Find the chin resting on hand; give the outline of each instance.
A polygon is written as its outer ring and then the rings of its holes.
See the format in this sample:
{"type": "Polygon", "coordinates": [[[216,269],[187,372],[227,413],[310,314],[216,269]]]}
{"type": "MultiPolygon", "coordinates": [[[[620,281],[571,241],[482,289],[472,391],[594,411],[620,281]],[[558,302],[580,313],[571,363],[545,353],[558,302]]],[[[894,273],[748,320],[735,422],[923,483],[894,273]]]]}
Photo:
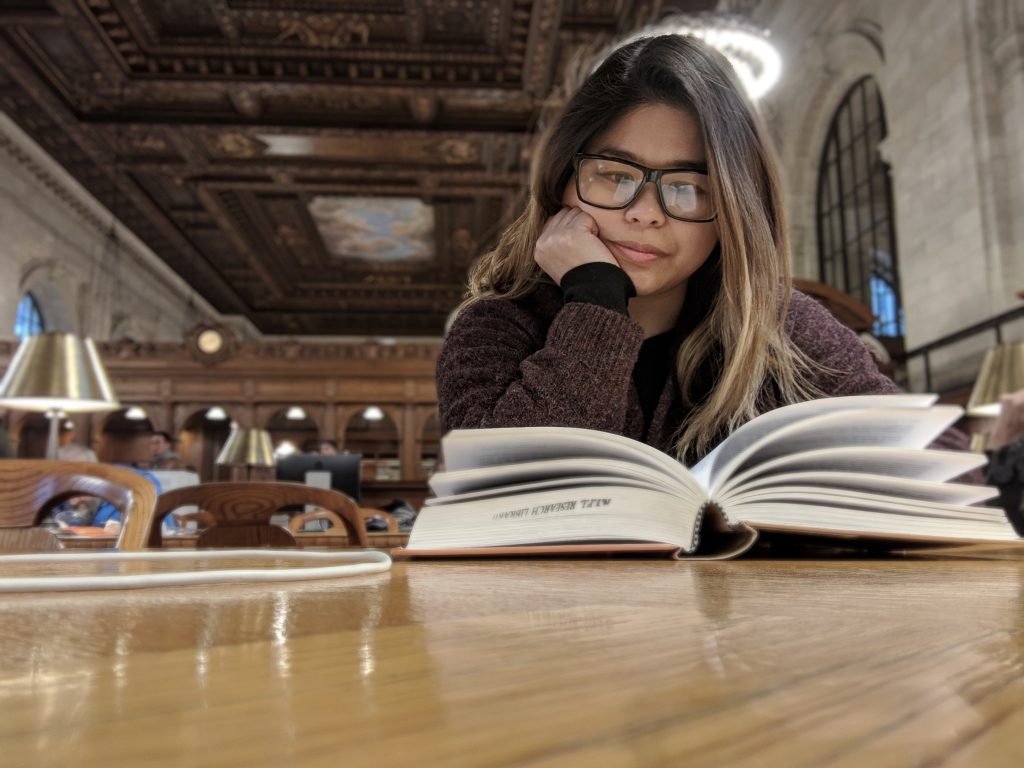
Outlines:
{"type": "Polygon", "coordinates": [[[602,262],[618,265],[611,253],[600,239],[597,224],[591,216],[579,208],[564,208],[548,220],[537,242],[535,250],[535,262],[559,285],[566,272],[585,263],[602,262]]]}

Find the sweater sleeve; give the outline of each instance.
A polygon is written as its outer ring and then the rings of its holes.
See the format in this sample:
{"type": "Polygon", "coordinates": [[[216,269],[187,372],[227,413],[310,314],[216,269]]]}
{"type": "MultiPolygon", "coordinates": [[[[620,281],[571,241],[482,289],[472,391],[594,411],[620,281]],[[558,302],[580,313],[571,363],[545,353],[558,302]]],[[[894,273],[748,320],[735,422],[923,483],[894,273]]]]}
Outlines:
{"type": "Polygon", "coordinates": [[[891,379],[879,371],[874,360],[854,331],[843,325],[815,300],[797,291],[793,291],[786,323],[786,330],[791,340],[818,368],[813,377],[813,383],[827,396],[899,393],[900,389],[891,379]]]}
{"type": "Polygon", "coordinates": [[[1024,537],[1024,438],[997,450],[986,452],[989,462],[986,468],[985,482],[999,489],[998,503],[1005,511],[1018,536],[1024,537]]]}
{"type": "MultiPolygon", "coordinates": [[[[821,367],[813,382],[827,396],[898,393],[904,391],[878,370],[873,358],[854,332],[840,323],[820,304],[804,294],[794,290],[786,326],[790,337],[804,353],[821,367]]],[[[956,427],[951,427],[933,441],[928,448],[961,451],[969,450],[969,437],[956,427]]],[[[957,480],[961,482],[985,482],[982,470],[975,470],[957,480]]]]}
{"type": "Polygon", "coordinates": [[[632,372],[643,338],[642,328],[627,316],[597,304],[581,302],[561,303],[561,296],[550,296],[550,311],[538,309],[537,295],[522,301],[482,300],[464,309],[454,322],[442,346],[437,365],[438,400],[442,429],[533,426],[570,426],[622,433],[625,427],[632,372]]]}
{"type": "Polygon", "coordinates": [[[616,265],[599,262],[588,262],[571,269],[563,275],[560,285],[566,302],[583,302],[596,304],[616,311],[624,315],[628,315],[628,300],[636,295],[635,287],[626,272],[616,265]]]}

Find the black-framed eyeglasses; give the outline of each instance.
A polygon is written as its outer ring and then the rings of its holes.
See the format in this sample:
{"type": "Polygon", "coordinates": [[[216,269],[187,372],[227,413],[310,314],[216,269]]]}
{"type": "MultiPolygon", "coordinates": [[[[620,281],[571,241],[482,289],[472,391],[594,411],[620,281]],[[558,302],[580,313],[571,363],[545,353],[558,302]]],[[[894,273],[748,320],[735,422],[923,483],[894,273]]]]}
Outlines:
{"type": "Polygon", "coordinates": [[[579,153],[574,158],[577,195],[582,202],[600,208],[614,210],[626,208],[636,200],[647,182],[654,183],[661,208],[666,215],[674,219],[691,222],[711,222],[717,217],[712,200],[707,168],[703,166],[655,169],[631,161],[600,155],[579,153]]]}

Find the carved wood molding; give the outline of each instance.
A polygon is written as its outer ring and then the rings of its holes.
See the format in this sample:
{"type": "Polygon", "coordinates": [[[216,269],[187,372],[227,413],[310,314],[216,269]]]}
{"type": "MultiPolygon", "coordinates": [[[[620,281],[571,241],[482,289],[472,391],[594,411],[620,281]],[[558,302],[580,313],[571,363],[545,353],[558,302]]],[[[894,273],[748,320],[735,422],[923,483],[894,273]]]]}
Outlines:
{"type": "MultiPolygon", "coordinates": [[[[468,264],[488,248],[522,203],[534,129],[573,55],[630,30],[659,10],[661,3],[625,3],[618,0],[335,0],[310,3],[225,0],[21,0],[0,7],[0,107],[221,314],[242,314],[263,334],[441,336],[445,318],[461,298],[468,264]],[[310,210],[313,200],[322,198],[420,201],[434,213],[430,260],[334,258],[338,239],[329,243],[310,210]]],[[[709,10],[714,0],[682,0],[680,10],[709,10]]]]}

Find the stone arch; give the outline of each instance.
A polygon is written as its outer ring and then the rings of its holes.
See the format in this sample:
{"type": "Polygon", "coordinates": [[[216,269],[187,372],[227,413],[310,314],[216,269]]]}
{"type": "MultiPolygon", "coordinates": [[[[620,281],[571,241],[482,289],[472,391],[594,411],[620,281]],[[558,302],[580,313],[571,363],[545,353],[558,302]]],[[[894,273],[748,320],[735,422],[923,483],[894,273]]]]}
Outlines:
{"type": "Polygon", "coordinates": [[[215,459],[226,441],[233,422],[232,413],[228,406],[222,406],[228,414],[228,419],[213,421],[207,418],[206,414],[211,406],[207,403],[196,407],[189,415],[180,420],[176,419],[176,423],[180,425],[177,434],[172,436],[177,440],[176,448],[186,467],[194,468],[199,474],[202,481],[208,482],[217,478],[215,459]]]}
{"type": "MultiPolygon", "coordinates": [[[[819,51],[820,61],[814,62],[828,73],[827,79],[811,93],[804,103],[806,107],[798,123],[799,127],[785,153],[785,165],[790,171],[789,199],[794,203],[790,208],[791,221],[800,227],[803,235],[800,243],[794,243],[794,274],[817,280],[817,262],[818,244],[815,223],[816,193],[821,155],[834,114],[850,88],[863,77],[870,76],[874,79],[882,96],[883,104],[889,104],[887,77],[880,28],[873,22],[862,19],[855,21],[828,39],[819,51]]],[[[885,154],[884,141],[880,151],[885,154]]]]}
{"type": "MultiPolygon", "coordinates": [[[[19,297],[29,293],[34,297],[43,319],[43,323],[45,331],[78,332],[73,318],[72,305],[66,299],[55,278],[56,264],[53,260],[31,262],[22,272],[19,288],[19,297]]],[[[10,325],[13,329],[13,317],[10,325]]]]}
{"type": "Polygon", "coordinates": [[[101,461],[112,463],[133,464],[143,466],[147,466],[151,456],[149,440],[154,431],[154,426],[149,417],[139,420],[127,419],[128,408],[122,408],[99,418],[98,440],[95,450],[101,461]]]}
{"type": "Polygon", "coordinates": [[[419,461],[418,474],[428,477],[437,470],[440,459],[440,419],[437,407],[420,407],[417,415],[417,454],[419,461]]]}
{"type": "Polygon", "coordinates": [[[151,337],[143,327],[143,325],[137,317],[122,312],[118,312],[111,318],[110,341],[116,341],[127,340],[134,341],[138,341],[147,339],[151,337]]]}
{"type": "Polygon", "coordinates": [[[315,446],[316,451],[323,436],[320,424],[322,420],[319,413],[324,409],[307,404],[300,404],[306,415],[302,420],[291,420],[286,417],[290,406],[277,404],[257,408],[257,423],[269,432],[274,448],[286,441],[300,452],[310,452],[310,446],[315,446]]]}
{"type": "Polygon", "coordinates": [[[819,163],[818,185],[816,191],[816,234],[829,233],[828,239],[818,245],[820,280],[849,294],[871,308],[875,316],[872,332],[901,347],[904,324],[892,182],[888,164],[881,156],[880,147],[888,135],[889,122],[882,94],[874,77],[864,76],[850,87],[835,112],[819,163]]]}
{"type": "Polygon", "coordinates": [[[403,439],[402,406],[378,404],[385,418],[373,427],[362,418],[363,411],[373,403],[347,405],[340,421],[338,432],[342,439],[342,446],[344,450],[363,454],[364,479],[397,479],[391,477],[399,465],[403,439]]]}
{"type": "Polygon", "coordinates": [[[402,414],[401,407],[393,405],[366,403],[346,404],[339,419],[337,432],[339,436],[344,436],[353,420],[361,416],[364,411],[371,405],[377,405],[393,425],[397,433],[401,437],[402,414]]]}

